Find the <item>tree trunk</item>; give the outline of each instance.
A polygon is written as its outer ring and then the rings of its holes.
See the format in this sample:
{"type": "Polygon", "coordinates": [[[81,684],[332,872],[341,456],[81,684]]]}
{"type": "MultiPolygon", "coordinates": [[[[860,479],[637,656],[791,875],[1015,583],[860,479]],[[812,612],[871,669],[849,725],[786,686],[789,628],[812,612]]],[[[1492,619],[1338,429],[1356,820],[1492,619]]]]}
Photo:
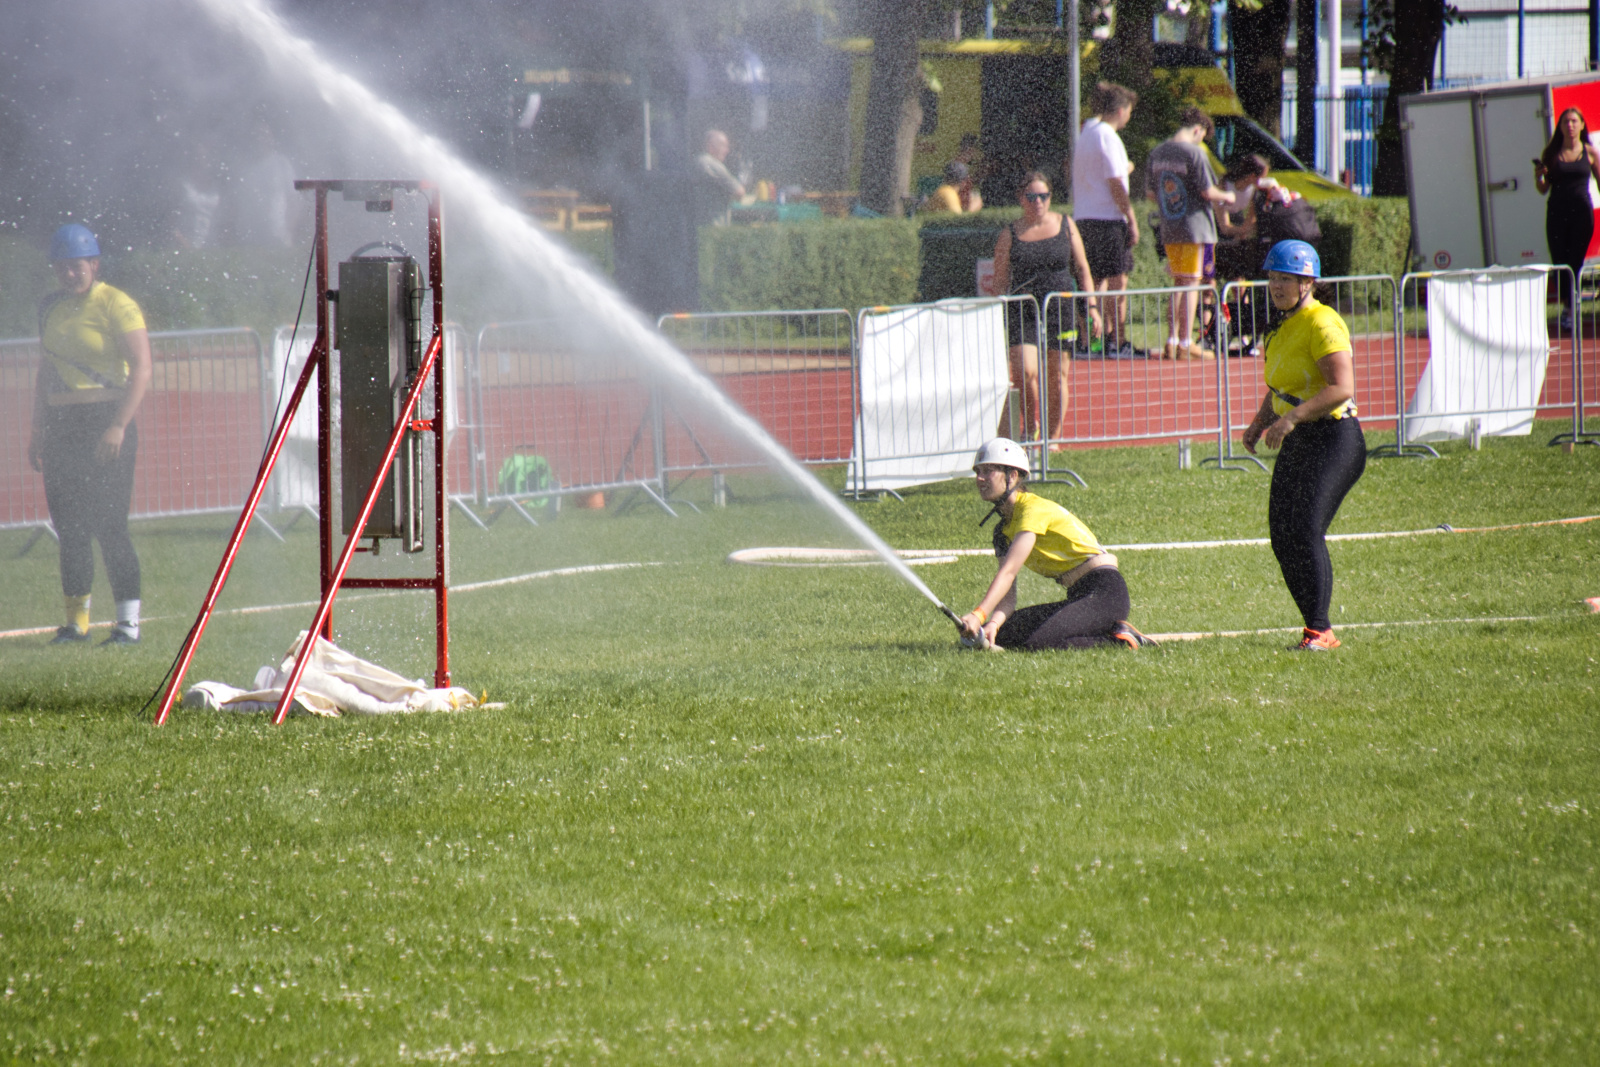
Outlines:
{"type": "Polygon", "coordinates": [[[1446,10],[1445,0],[1396,0],[1394,19],[1394,57],[1383,120],[1377,132],[1377,156],[1374,173],[1374,196],[1405,196],[1408,190],[1404,148],[1399,125],[1399,97],[1420,92],[1430,87],[1437,49],[1444,30],[1446,10]]]}
{"type": "Polygon", "coordinates": [[[1267,0],[1254,12],[1235,1],[1230,7],[1231,41],[1235,56],[1236,91],[1247,114],[1261,126],[1276,136],[1281,135],[1282,86],[1286,44],[1290,13],[1290,0],[1267,0]]]}
{"type": "Polygon", "coordinates": [[[917,130],[921,126],[919,32],[925,20],[927,0],[871,0],[870,9],[874,44],[867,104],[863,127],[863,145],[859,195],[862,206],[886,215],[902,215],[902,199],[910,194],[910,173],[917,130]]]}
{"type": "Polygon", "coordinates": [[[1158,10],[1165,7],[1163,0],[1117,0],[1114,10],[1113,35],[1107,43],[1102,60],[1102,75],[1111,81],[1131,88],[1148,83],[1154,60],[1153,20],[1158,10]]]}
{"type": "Polygon", "coordinates": [[[1319,65],[1317,0],[1297,0],[1296,15],[1297,48],[1296,57],[1297,86],[1296,91],[1296,109],[1295,154],[1308,169],[1315,169],[1317,140],[1316,129],[1316,97],[1319,65]]]}
{"type": "Polygon", "coordinates": [[[1198,0],[1192,0],[1187,18],[1185,42],[1188,46],[1209,50],[1211,41],[1211,10],[1209,5],[1198,0]]]}

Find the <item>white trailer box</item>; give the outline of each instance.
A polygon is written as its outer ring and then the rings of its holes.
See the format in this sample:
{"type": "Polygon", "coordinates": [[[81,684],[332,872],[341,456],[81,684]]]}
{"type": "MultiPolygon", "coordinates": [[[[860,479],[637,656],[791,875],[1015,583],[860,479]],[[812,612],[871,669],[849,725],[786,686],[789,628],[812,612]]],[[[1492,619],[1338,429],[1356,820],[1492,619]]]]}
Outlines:
{"type": "MultiPolygon", "coordinates": [[[[1552,135],[1554,119],[1568,107],[1578,107],[1590,121],[1591,139],[1600,149],[1600,74],[1592,73],[1523,80],[1424,93],[1400,98],[1400,117],[1407,163],[1414,247],[1425,269],[1471,269],[1493,264],[1511,266],[1552,261],[1545,238],[1545,198],[1537,192],[1532,160],[1540,155],[1552,135]]],[[[1587,257],[1600,257],[1599,225],[1587,257]]]]}

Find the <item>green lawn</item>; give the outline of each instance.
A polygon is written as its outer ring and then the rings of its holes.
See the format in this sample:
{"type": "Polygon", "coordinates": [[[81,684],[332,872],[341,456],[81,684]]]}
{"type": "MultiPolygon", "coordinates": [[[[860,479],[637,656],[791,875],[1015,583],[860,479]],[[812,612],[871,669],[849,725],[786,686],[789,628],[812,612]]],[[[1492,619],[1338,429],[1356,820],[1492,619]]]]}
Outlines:
{"type": "MultiPolygon", "coordinates": [[[[1582,600],[1600,594],[1600,523],[1336,544],[1341,650],[1321,657],[1286,654],[1287,633],[1072,654],[964,654],[933,607],[879,569],[740,568],[722,561],[733,547],[849,543],[781,487],[743,477],[724,511],[697,482],[683,491],[706,511],[563,512],[553,523],[453,529],[457,583],[593,562],[661,562],[664,566],[530,581],[453,600],[455,679],[509,706],[448,716],[267,722],[181,711],[160,731],[137,712],[176,650],[223,545],[218,520],[140,525],[149,624],[138,649],[47,648],[39,636],[0,641],[0,1061],[127,1064],[731,1062],[1592,1063],[1600,1059],[1598,626],[1582,600]]],[[[1531,437],[1444,448],[1440,461],[1375,460],[1338,517],[1334,532],[1481,526],[1600,514],[1600,449],[1546,449],[1553,425],[1531,437]]],[[[1266,477],[1177,468],[1174,448],[1072,453],[1089,489],[1046,488],[1111,543],[1265,536],[1266,477]]],[[[1149,632],[1297,626],[1267,547],[1125,552],[1136,623],[1149,632]]],[[[951,483],[856,507],[896,547],[976,547],[988,541],[970,485],[951,483]]],[[[430,669],[430,614],[411,598],[351,600],[337,615],[341,643],[409,674],[430,669]]],[[[191,675],[244,683],[309,621],[310,609],[218,619],[191,675]]],[[[253,534],[226,606],[279,603],[314,594],[312,528],[301,522],[284,545],[253,534]]],[[[59,603],[53,551],[0,534],[0,629],[55,624],[59,603]]],[[[921,571],[936,593],[961,610],[979,597],[994,563],[968,558],[921,571]]],[[[1025,601],[1051,591],[1030,577],[1025,601]]]]}

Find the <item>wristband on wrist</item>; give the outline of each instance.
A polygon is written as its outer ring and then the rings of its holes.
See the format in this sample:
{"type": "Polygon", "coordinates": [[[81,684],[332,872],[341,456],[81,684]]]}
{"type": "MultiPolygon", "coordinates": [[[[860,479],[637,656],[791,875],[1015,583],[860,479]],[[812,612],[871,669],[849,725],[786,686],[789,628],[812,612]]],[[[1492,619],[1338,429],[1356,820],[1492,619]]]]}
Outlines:
{"type": "Polygon", "coordinates": [[[980,607],[976,607],[969,613],[979,618],[980,625],[985,624],[988,620],[989,616],[980,607]]]}

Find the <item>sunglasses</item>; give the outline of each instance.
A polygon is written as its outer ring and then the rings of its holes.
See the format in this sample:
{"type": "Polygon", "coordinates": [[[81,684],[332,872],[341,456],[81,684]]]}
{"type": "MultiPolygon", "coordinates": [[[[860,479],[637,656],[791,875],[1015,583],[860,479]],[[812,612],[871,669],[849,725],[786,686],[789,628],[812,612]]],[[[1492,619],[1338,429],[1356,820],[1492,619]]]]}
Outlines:
{"type": "Polygon", "coordinates": [[[1035,202],[1044,202],[1051,199],[1051,193],[1040,193],[1028,192],[1023,194],[1024,199],[1035,202]]]}

